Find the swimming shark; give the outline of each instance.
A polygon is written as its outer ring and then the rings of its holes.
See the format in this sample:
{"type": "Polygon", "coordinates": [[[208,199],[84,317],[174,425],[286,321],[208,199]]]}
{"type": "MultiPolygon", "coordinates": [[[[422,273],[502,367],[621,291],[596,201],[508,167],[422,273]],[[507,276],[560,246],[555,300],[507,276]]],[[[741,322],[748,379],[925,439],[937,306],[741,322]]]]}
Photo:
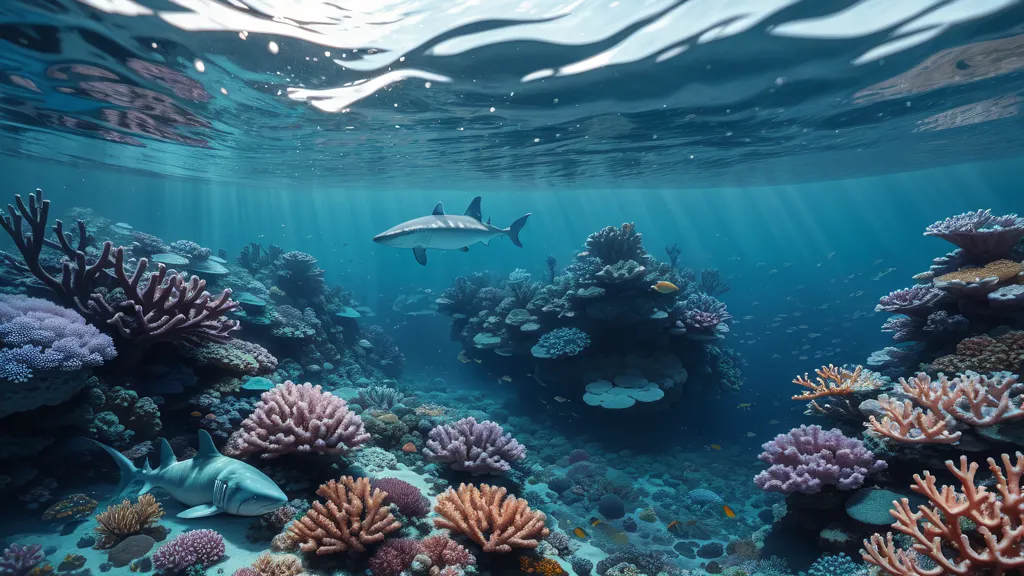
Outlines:
{"type": "Polygon", "coordinates": [[[487,245],[495,237],[508,236],[515,246],[522,247],[518,234],[531,214],[527,214],[514,221],[508,229],[502,229],[482,221],[481,205],[481,197],[475,197],[463,216],[445,214],[442,202],[437,203],[431,215],[413,219],[398,225],[374,237],[373,242],[399,248],[411,248],[418,263],[425,266],[427,262],[426,249],[453,250],[467,251],[470,245],[481,242],[487,245]]]}
{"type": "Polygon", "coordinates": [[[145,483],[139,493],[144,494],[156,487],[164,489],[176,499],[191,507],[177,514],[179,518],[198,518],[223,513],[242,516],[258,516],[277,509],[289,500],[274,481],[254,467],[239,460],[221,455],[207,430],[199,430],[199,453],[191,459],[177,461],[166,439],[161,439],[160,466],[152,470],[147,458],[143,469],[139,469],[119,451],[94,440],[90,441],[106,451],[117,463],[122,474],[118,494],[134,480],[142,479],[145,483]]]}

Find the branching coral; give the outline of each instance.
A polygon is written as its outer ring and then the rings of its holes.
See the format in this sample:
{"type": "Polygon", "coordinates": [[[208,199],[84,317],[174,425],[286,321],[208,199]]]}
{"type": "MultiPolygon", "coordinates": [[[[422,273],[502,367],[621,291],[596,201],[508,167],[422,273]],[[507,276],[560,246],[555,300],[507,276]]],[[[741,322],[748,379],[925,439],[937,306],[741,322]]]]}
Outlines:
{"type": "Polygon", "coordinates": [[[795,400],[811,400],[823,397],[848,395],[858,392],[875,389],[881,386],[883,382],[876,374],[865,370],[859,365],[852,371],[829,364],[820,368],[815,371],[817,375],[815,381],[811,381],[808,374],[796,377],[792,382],[809,389],[791,398],[795,400]]]}
{"type": "Polygon", "coordinates": [[[898,442],[915,444],[934,443],[950,444],[959,441],[961,433],[952,429],[958,424],[975,427],[987,427],[1024,417],[1024,410],[1012,403],[1012,390],[1017,381],[1017,376],[999,374],[989,377],[971,373],[958,376],[951,380],[942,374],[934,382],[927,374],[921,373],[914,378],[899,380],[903,391],[911,400],[901,400],[882,395],[878,400],[885,413],[880,420],[873,415],[865,425],[873,435],[888,437],[898,442]]]}
{"type": "Polygon", "coordinates": [[[928,471],[914,477],[912,489],[928,498],[930,504],[919,506],[915,513],[906,497],[893,503],[891,513],[895,520],[891,527],[909,537],[914,541],[910,550],[899,549],[891,532],[884,536],[876,534],[864,542],[863,559],[893,576],[936,576],[940,574],[953,574],[958,576],[1001,575],[1021,572],[1024,568],[1024,495],[1020,481],[1024,473],[1024,454],[1017,452],[1015,465],[1008,454],[1001,454],[1002,467],[991,457],[987,461],[995,482],[994,490],[975,481],[979,465],[962,456],[958,465],[946,460],[946,466],[961,487],[946,485],[939,488],[935,477],[928,471]]]}
{"type": "Polygon", "coordinates": [[[142,494],[135,504],[126,499],[119,504],[112,505],[96,516],[97,525],[94,529],[99,535],[96,547],[102,549],[111,548],[127,537],[141,533],[145,530],[154,526],[164,514],[162,507],[151,494],[142,494]]]}
{"type": "Polygon", "coordinates": [[[288,529],[289,538],[298,544],[303,552],[324,555],[342,552],[365,552],[367,546],[383,541],[387,535],[400,529],[401,525],[383,503],[388,493],[378,489],[371,489],[370,481],[365,478],[354,479],[350,476],[344,476],[338,481],[333,480],[320,486],[316,493],[327,502],[314,502],[312,508],[300,519],[292,523],[288,529]]]}
{"type": "Polygon", "coordinates": [[[886,469],[887,463],[876,458],[859,439],[845,437],[839,429],[826,431],[818,426],[801,426],[764,444],[764,451],[758,458],[772,466],[759,474],[753,480],[761,489],[770,492],[816,494],[825,486],[835,486],[842,490],[851,490],[860,487],[868,475],[886,469]]]}
{"type": "Polygon", "coordinates": [[[485,552],[509,553],[515,548],[536,548],[540,540],[548,536],[550,532],[545,526],[546,514],[531,509],[525,500],[507,495],[506,488],[482,484],[478,487],[474,485],[460,484],[457,490],[450,488],[438,496],[435,510],[441,517],[434,520],[435,526],[452,530],[465,536],[482,547],[485,552]]]}
{"type": "Polygon", "coordinates": [[[451,424],[438,426],[431,430],[423,452],[424,456],[428,461],[448,464],[452,469],[477,474],[486,474],[501,473],[509,470],[512,463],[526,457],[526,448],[516,440],[499,425],[491,421],[477,422],[472,416],[451,424]]]}
{"type": "Polygon", "coordinates": [[[349,410],[346,401],[309,383],[299,385],[287,381],[262,394],[253,413],[242,422],[242,429],[235,432],[225,447],[225,455],[240,456],[256,453],[267,459],[295,452],[310,454],[345,454],[370,439],[370,435],[365,432],[362,419],[349,410]]]}

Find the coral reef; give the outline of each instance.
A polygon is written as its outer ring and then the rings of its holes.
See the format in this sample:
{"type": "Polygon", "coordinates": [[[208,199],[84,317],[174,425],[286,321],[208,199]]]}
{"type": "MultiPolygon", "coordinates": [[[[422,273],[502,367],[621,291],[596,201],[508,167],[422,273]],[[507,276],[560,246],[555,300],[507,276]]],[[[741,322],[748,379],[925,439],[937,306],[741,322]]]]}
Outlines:
{"type": "Polygon", "coordinates": [[[851,490],[860,487],[868,476],[883,470],[888,466],[884,460],[877,459],[873,453],[866,449],[862,441],[844,436],[840,430],[834,429],[826,431],[815,425],[809,426],[803,425],[777,437],[763,445],[764,451],[758,458],[771,466],[754,478],[755,484],[763,490],[771,492],[815,494],[827,486],[834,486],[841,490],[851,490]]]}
{"type": "Polygon", "coordinates": [[[311,509],[302,517],[288,527],[288,535],[305,553],[314,553],[319,556],[344,552],[365,552],[368,545],[379,543],[388,535],[400,529],[401,525],[383,504],[388,493],[378,489],[372,489],[369,481],[365,478],[354,479],[350,476],[344,476],[338,481],[333,480],[318,487],[317,494],[327,502],[314,502],[311,509]]]}

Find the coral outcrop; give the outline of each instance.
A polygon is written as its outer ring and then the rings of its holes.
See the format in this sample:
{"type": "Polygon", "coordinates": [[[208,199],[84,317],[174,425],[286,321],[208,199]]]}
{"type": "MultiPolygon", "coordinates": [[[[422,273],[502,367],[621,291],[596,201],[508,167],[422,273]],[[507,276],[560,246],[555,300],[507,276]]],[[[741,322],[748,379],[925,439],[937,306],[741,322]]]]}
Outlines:
{"type": "Polygon", "coordinates": [[[288,534],[291,540],[297,543],[303,552],[324,555],[346,552],[365,552],[367,546],[381,542],[388,535],[400,529],[401,525],[383,503],[388,494],[380,489],[373,489],[366,478],[355,479],[350,476],[344,476],[338,481],[333,480],[320,486],[316,493],[326,502],[315,501],[312,507],[303,517],[289,525],[288,534]]]}
{"type": "Polygon", "coordinates": [[[530,508],[526,500],[507,495],[505,487],[495,487],[487,484],[475,485],[460,484],[457,490],[451,488],[438,496],[435,510],[441,517],[434,520],[435,525],[463,535],[483,548],[485,552],[507,553],[520,548],[535,549],[540,541],[551,533],[545,526],[546,515],[530,508]]]}

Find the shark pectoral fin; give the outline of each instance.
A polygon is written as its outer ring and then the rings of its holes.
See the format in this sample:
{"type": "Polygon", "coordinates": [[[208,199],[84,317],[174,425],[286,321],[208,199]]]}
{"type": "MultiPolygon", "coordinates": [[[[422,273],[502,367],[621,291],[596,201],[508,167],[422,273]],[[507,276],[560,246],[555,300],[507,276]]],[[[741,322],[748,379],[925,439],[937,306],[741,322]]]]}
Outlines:
{"type": "Polygon", "coordinates": [[[482,221],[481,200],[480,196],[474,198],[469,206],[466,211],[464,215],[471,217],[478,221],[482,221]]]}
{"type": "Polygon", "coordinates": [[[145,494],[152,490],[154,486],[148,481],[146,481],[143,485],[138,494],[141,495],[145,494]]]}
{"type": "Polygon", "coordinates": [[[425,248],[419,247],[417,248],[413,248],[413,251],[416,261],[420,264],[424,266],[427,264],[427,257],[425,248]]]}
{"type": "Polygon", "coordinates": [[[445,215],[442,202],[438,202],[435,206],[433,210],[432,215],[436,216],[445,215]]]}
{"type": "Polygon", "coordinates": [[[189,508],[177,514],[177,518],[190,519],[212,516],[221,513],[223,510],[212,504],[204,504],[189,508]]]}
{"type": "Polygon", "coordinates": [[[467,252],[469,251],[469,247],[467,246],[459,249],[459,250],[463,252],[467,252]]]}

